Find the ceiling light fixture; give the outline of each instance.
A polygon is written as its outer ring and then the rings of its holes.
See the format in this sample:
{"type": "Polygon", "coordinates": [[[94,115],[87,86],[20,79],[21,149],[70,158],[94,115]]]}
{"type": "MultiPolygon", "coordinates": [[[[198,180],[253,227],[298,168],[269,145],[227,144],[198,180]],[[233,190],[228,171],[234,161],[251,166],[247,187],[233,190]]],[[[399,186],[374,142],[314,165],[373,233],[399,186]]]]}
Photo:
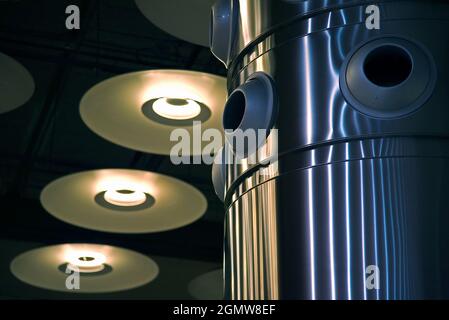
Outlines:
{"type": "Polygon", "coordinates": [[[138,206],[144,203],[147,198],[144,192],[123,189],[121,190],[109,190],[104,193],[104,197],[105,201],[111,204],[118,206],[129,207],[134,206],[138,206]]]}
{"type": "Polygon", "coordinates": [[[201,106],[195,101],[190,99],[168,98],[158,98],[153,104],[153,109],[155,113],[162,117],[173,120],[185,120],[192,119],[198,116],[201,112],[201,106]]]}
{"type": "MultiPolygon", "coordinates": [[[[170,140],[174,127],[181,127],[193,134],[194,123],[200,122],[202,130],[213,129],[223,130],[222,121],[223,111],[227,96],[226,78],[206,73],[183,70],[150,70],[120,75],[97,84],[84,95],[80,103],[80,115],[87,127],[100,136],[113,143],[130,149],[153,154],[169,155],[178,141],[170,140]]],[[[200,156],[210,141],[202,141],[200,147],[193,149],[193,143],[190,149],[185,151],[190,156],[200,156]]]]}
{"type": "Polygon", "coordinates": [[[106,261],[106,256],[101,253],[93,251],[88,251],[84,250],[80,251],[75,250],[67,252],[67,263],[68,263],[67,267],[72,270],[81,272],[86,273],[93,273],[98,272],[104,269],[104,265],[106,261]]]}

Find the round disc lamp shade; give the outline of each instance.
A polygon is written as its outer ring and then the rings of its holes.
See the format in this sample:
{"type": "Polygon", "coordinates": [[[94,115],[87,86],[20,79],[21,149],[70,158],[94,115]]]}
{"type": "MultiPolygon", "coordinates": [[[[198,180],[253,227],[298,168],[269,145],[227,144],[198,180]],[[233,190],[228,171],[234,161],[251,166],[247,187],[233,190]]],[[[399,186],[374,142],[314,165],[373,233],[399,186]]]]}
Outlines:
{"type": "MultiPolygon", "coordinates": [[[[227,95],[225,78],[205,73],[177,70],[153,70],[126,74],[109,79],[96,85],[85,94],[81,101],[80,108],[81,118],[90,129],[105,139],[122,146],[135,150],[156,154],[169,155],[173,146],[177,144],[180,140],[170,138],[173,131],[178,128],[185,128],[193,137],[193,125],[194,121],[200,122],[202,131],[211,128],[222,130],[221,120],[227,95]]],[[[201,148],[192,149],[194,144],[190,142],[190,153],[185,156],[202,155],[202,148],[211,142],[203,142],[201,148]]]]}
{"type": "Polygon", "coordinates": [[[207,47],[209,46],[209,25],[211,8],[216,0],[136,0],[137,6],[146,18],[159,28],[175,37],[195,44],[207,47]]]}
{"type": "Polygon", "coordinates": [[[192,223],[201,217],[207,209],[207,202],[202,193],[192,186],[177,179],[155,173],[137,170],[111,169],[103,169],[78,173],[66,176],[56,180],[45,187],[41,194],[40,200],[44,208],[53,216],[67,223],[88,229],[116,233],[148,233],[172,230],[192,223]]]}
{"type": "Polygon", "coordinates": [[[15,60],[8,56],[0,53],[0,114],[8,112],[21,106],[29,100],[33,94],[35,89],[34,81],[27,69],[15,60]]]}
{"type": "Polygon", "coordinates": [[[44,247],[25,252],[18,256],[11,262],[10,269],[14,276],[27,284],[44,289],[76,293],[103,293],[123,291],[139,287],[149,283],[157,277],[159,269],[156,263],[148,257],[130,250],[106,245],[88,244],[64,244],[44,247]],[[69,277],[75,271],[79,273],[79,282],[73,281],[69,277]]]}
{"type": "Polygon", "coordinates": [[[195,299],[202,300],[223,300],[223,269],[218,270],[212,271],[201,275],[191,281],[188,288],[189,292],[195,299]]]}

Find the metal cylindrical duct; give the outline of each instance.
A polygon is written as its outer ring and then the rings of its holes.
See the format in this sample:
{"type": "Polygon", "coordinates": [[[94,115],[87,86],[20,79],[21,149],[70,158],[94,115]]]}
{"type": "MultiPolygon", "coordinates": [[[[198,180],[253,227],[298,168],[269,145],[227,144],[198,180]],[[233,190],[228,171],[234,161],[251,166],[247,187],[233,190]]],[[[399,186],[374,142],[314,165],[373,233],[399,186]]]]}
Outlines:
{"type": "MultiPolygon", "coordinates": [[[[211,50],[228,66],[228,92],[240,92],[254,74],[264,74],[271,79],[276,107],[265,147],[278,161],[251,163],[245,159],[225,165],[221,178],[226,209],[225,252],[225,295],[232,299],[398,299],[449,298],[449,107],[449,3],[445,1],[355,1],[321,0],[305,1],[283,0],[219,0],[213,10],[212,25],[220,25],[211,35],[211,50]],[[380,15],[379,29],[367,28],[367,20],[377,9],[380,15]]],[[[223,121],[235,128],[250,118],[259,105],[261,114],[267,113],[265,104],[247,105],[254,101],[238,94],[227,106],[232,117],[223,121]]],[[[226,158],[237,157],[232,148],[226,148],[226,158]]]]}

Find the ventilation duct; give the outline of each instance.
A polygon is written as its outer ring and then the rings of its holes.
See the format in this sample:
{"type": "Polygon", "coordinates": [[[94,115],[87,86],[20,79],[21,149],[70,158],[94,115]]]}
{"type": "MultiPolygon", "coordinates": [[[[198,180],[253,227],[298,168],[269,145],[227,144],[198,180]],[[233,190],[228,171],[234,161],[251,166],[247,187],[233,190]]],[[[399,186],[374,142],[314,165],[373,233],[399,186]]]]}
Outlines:
{"type": "MultiPolygon", "coordinates": [[[[449,5],[442,1],[342,1],[218,0],[214,8],[231,11],[212,14],[212,50],[228,67],[228,86],[230,97],[225,113],[225,126],[232,129],[244,123],[247,99],[244,93],[251,78],[258,73],[270,78],[276,93],[277,109],[269,123],[271,131],[264,142],[266,150],[277,150],[276,161],[251,163],[245,159],[216,167],[216,187],[222,193],[226,210],[225,225],[225,297],[232,299],[416,299],[449,298],[449,234],[449,159],[449,111],[447,107],[449,72],[449,5]],[[380,13],[380,30],[366,28],[368,5],[377,5],[380,13]],[[219,17],[227,17],[227,22],[219,21],[219,17]]],[[[264,106],[267,100],[262,93],[256,93],[260,113],[251,115],[251,122],[268,114],[264,106]]],[[[239,157],[229,145],[223,159],[239,157]]]]}

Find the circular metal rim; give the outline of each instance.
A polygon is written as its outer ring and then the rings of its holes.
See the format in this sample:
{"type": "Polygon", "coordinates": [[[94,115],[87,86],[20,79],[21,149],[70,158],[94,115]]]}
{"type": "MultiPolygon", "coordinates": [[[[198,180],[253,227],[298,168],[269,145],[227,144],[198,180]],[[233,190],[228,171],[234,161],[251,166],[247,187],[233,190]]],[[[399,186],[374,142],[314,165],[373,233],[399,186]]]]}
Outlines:
{"type": "MultiPolygon", "coordinates": [[[[349,53],[342,65],[339,79],[340,89],[345,100],[354,110],[366,116],[377,119],[386,119],[390,120],[404,118],[416,112],[432,97],[437,81],[437,68],[430,52],[421,44],[411,39],[402,36],[394,35],[384,35],[375,37],[361,43],[349,53]],[[348,85],[346,78],[349,66],[352,61],[354,56],[361,50],[367,50],[366,57],[373,50],[380,47],[383,43],[394,45],[394,40],[404,43],[409,43],[419,49],[425,58],[427,58],[429,74],[428,80],[421,94],[413,102],[395,110],[377,110],[370,106],[368,106],[355,97],[348,85]],[[389,39],[391,43],[387,41],[389,39]]],[[[404,88],[409,80],[415,77],[414,73],[415,69],[413,67],[411,73],[404,82],[395,86],[389,88],[390,90],[404,88]]],[[[411,56],[413,66],[416,63],[410,53],[410,49],[398,43],[397,46],[405,50],[411,56]]],[[[377,85],[372,84],[374,88],[377,85]]],[[[370,82],[367,78],[366,82],[370,82]]],[[[376,87],[383,88],[378,86],[376,87]]]]}
{"type": "MultiPolygon", "coordinates": [[[[241,158],[245,158],[255,153],[259,148],[265,144],[278,115],[278,100],[276,86],[274,81],[268,73],[258,71],[249,76],[245,83],[235,89],[229,96],[230,98],[237,94],[243,95],[245,105],[240,122],[237,128],[233,130],[225,129],[225,138],[236,154],[241,158]],[[266,130],[264,137],[256,135],[257,143],[255,146],[249,146],[239,153],[234,144],[234,140],[239,138],[242,133],[249,129],[266,130]]],[[[227,114],[231,112],[229,108],[229,98],[223,113],[223,127],[226,127],[225,122],[227,114]]]]}

